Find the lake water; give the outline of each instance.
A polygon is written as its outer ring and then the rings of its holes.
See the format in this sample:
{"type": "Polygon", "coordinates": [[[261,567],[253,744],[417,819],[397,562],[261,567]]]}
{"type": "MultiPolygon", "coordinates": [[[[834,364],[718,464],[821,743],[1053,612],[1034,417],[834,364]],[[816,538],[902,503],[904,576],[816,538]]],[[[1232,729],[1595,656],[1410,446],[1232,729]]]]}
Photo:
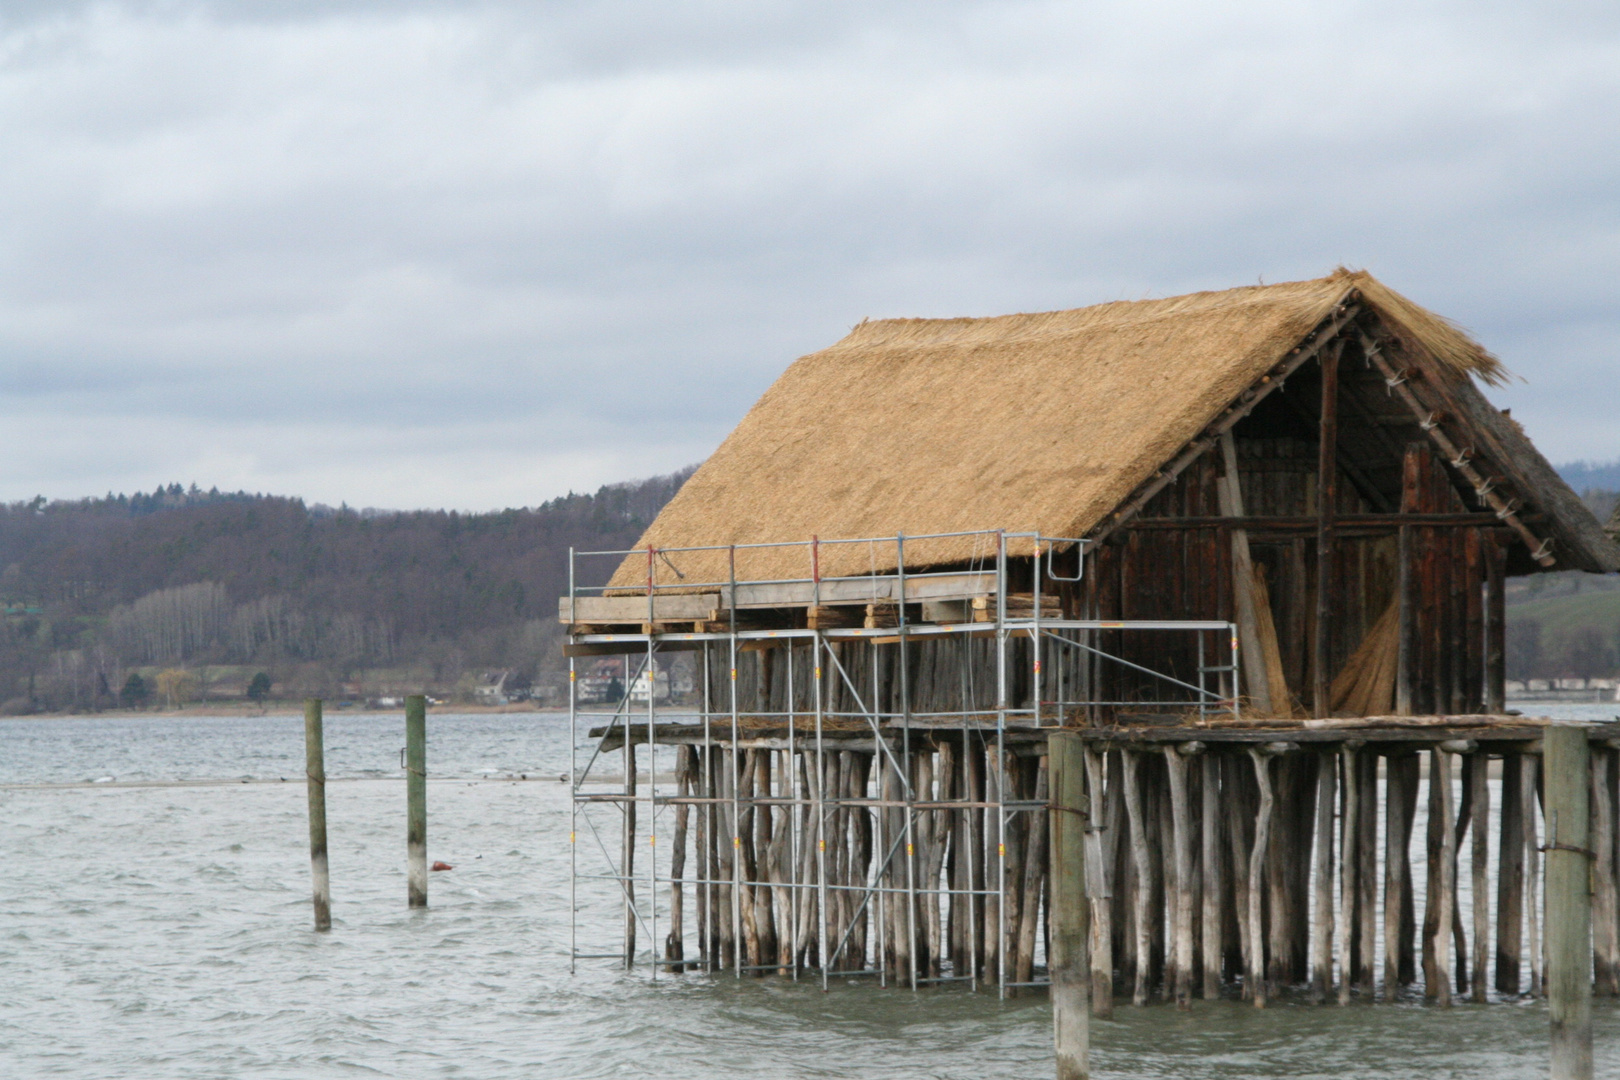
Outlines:
{"type": "MultiPolygon", "coordinates": [[[[1050,1016],[1044,995],[1006,1001],[956,988],[912,991],[836,983],[827,994],[813,981],[625,973],[606,960],[568,969],[567,787],[555,778],[569,767],[566,719],[552,714],[459,715],[430,715],[429,855],[456,867],[431,876],[431,908],[406,911],[400,717],[335,714],[326,719],[334,931],[311,932],[301,719],[296,717],[7,719],[0,722],[0,1077],[245,1077],[556,1078],[933,1077],[983,1080],[1050,1076],[1050,1016]]],[[[1237,1002],[1196,1002],[1193,1009],[1118,1007],[1114,1021],[1093,1022],[1094,1068],[1100,1077],[1544,1077],[1547,1023],[1541,1003],[1316,1007],[1286,1001],[1261,1012],[1237,1002]]],[[[1620,1075],[1620,1008],[1601,1000],[1596,1009],[1599,1075],[1620,1075]]],[[[619,911],[605,904],[584,929],[611,941],[619,911]]],[[[1614,707],[1562,706],[1559,715],[1609,717],[1614,707]]]]}

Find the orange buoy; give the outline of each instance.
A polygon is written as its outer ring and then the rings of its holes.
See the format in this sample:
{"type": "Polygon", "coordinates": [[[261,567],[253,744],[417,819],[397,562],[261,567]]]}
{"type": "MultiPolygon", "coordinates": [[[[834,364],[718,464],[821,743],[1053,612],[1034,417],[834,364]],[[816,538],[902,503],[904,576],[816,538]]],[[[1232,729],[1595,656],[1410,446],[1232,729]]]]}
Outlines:
{"type": "Polygon", "coordinates": [[[453,866],[447,863],[440,861],[435,861],[430,868],[431,871],[448,871],[453,869],[453,866]]]}

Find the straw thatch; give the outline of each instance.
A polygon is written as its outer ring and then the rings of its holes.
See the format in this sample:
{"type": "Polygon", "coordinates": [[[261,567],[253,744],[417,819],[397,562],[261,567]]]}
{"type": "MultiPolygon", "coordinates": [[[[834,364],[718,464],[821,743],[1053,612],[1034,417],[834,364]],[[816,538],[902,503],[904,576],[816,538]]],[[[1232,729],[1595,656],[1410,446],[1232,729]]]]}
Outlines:
{"type": "MultiPolygon", "coordinates": [[[[639,542],[662,548],[999,529],[1036,530],[1050,536],[1082,537],[1353,293],[1403,339],[1465,385],[1470,375],[1497,384],[1507,376],[1498,361],[1455,325],[1396,294],[1365,273],[1341,269],[1320,279],[1044,313],[985,318],[897,319],[860,323],[837,345],[797,360],[764,395],[710,459],[692,476],[639,542]]],[[[892,546],[822,548],[822,573],[828,576],[894,568],[892,546]]],[[[991,555],[991,543],[983,538],[908,544],[907,565],[958,563],[991,555]]],[[[739,578],[809,576],[805,551],[781,550],[740,554],[739,578]]],[[[727,579],[726,554],[671,554],[680,579],[660,559],[657,580],[668,585],[727,579]]],[[[645,582],[646,560],[634,555],[621,568],[613,584],[634,587],[645,582]]]]}

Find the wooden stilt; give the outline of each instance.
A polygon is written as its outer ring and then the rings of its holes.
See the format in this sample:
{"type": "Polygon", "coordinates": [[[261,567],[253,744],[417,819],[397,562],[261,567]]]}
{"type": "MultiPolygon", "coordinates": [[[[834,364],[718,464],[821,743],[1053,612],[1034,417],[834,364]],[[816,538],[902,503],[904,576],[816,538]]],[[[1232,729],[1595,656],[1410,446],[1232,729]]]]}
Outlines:
{"type": "Polygon", "coordinates": [[[1449,950],[1449,934],[1444,942],[1439,940],[1440,908],[1443,889],[1442,866],[1445,846],[1441,836],[1444,821],[1439,802],[1441,787],[1437,782],[1438,770],[1434,761],[1436,751],[1431,750],[1425,760],[1428,775],[1425,847],[1425,895],[1424,918],[1420,941],[1424,991],[1425,998],[1438,999],[1436,984],[1440,979],[1439,950],[1449,950]]]}
{"type": "MultiPolygon", "coordinates": [[[[1047,873],[1049,813],[1031,813],[1024,815],[1029,821],[1023,869],[1022,894],[1020,899],[1018,949],[1016,982],[1027,983],[1032,979],[1037,934],[1040,926],[1040,909],[1047,873]]],[[[1049,778],[1049,758],[1044,756],[1039,760],[1033,800],[1044,805],[1048,800],[1049,778]]],[[[1084,762],[1082,756],[1079,761],[1082,778],[1084,762]]]]}
{"type": "Polygon", "coordinates": [[[1224,915],[1223,902],[1226,892],[1223,851],[1220,843],[1223,815],[1219,760],[1215,754],[1207,752],[1200,756],[1202,771],[1201,814],[1201,856],[1203,883],[1201,929],[1203,972],[1202,990],[1205,999],[1214,1000],[1220,997],[1222,979],[1224,915]]]}
{"type": "Polygon", "coordinates": [[[1520,992],[1523,931],[1524,850],[1520,800],[1521,754],[1511,749],[1503,754],[1501,774],[1501,802],[1499,826],[1498,851],[1495,987],[1499,993],[1516,995],[1520,992]]]}
{"type": "Polygon", "coordinates": [[[1172,995],[1174,982],[1174,956],[1169,935],[1174,892],[1173,829],[1167,774],[1157,754],[1145,753],[1143,757],[1143,801],[1151,878],[1148,906],[1150,921],[1150,958],[1149,995],[1167,998],[1172,995]]]}
{"type": "Polygon", "coordinates": [[[1088,895],[1086,828],[1091,809],[1098,801],[1094,779],[1092,798],[1085,798],[1085,781],[1097,771],[1088,767],[1087,751],[1077,734],[1055,731],[1049,742],[1051,805],[1052,936],[1050,966],[1057,1080],[1085,1080],[1089,1075],[1089,1037],[1091,970],[1089,951],[1091,901],[1088,895]]]}
{"type": "Polygon", "coordinates": [[[1443,747],[1432,749],[1430,759],[1430,785],[1437,795],[1431,802],[1431,808],[1438,814],[1439,860],[1438,880],[1432,879],[1429,887],[1436,914],[1432,943],[1435,980],[1432,995],[1441,1006],[1451,1005],[1453,987],[1451,949],[1452,927],[1455,916],[1455,839],[1453,831],[1453,803],[1451,753],[1443,747]]]}
{"type": "MultiPolygon", "coordinates": [[[[689,821],[691,806],[685,803],[678,803],[675,808],[675,822],[670,869],[670,927],[666,935],[664,953],[674,972],[684,970],[685,887],[684,883],[689,821]]],[[[696,755],[696,748],[689,746],[679,746],[677,750],[676,787],[678,797],[689,797],[692,792],[696,755]]]]}
{"type": "Polygon", "coordinates": [[[1461,909],[1460,892],[1460,864],[1463,841],[1471,821],[1473,784],[1472,777],[1474,754],[1461,753],[1453,756],[1460,758],[1462,775],[1461,796],[1453,824],[1452,834],[1453,840],[1450,879],[1452,886],[1453,993],[1456,997],[1467,998],[1472,984],[1469,975],[1471,958],[1467,941],[1466,920],[1461,909]]]}
{"type": "Polygon", "coordinates": [[[754,845],[754,804],[756,758],[762,751],[746,750],[739,753],[740,765],[736,780],[738,805],[736,830],[737,874],[741,929],[742,966],[757,969],[763,963],[756,886],[758,875],[754,845]]]}
{"type": "Polygon", "coordinates": [[[716,827],[713,835],[716,869],[715,877],[720,883],[715,893],[715,907],[718,917],[720,965],[722,969],[736,969],[739,963],[737,944],[736,895],[734,868],[737,845],[734,841],[736,829],[731,800],[737,784],[732,751],[721,748],[714,748],[714,764],[716,797],[723,800],[716,808],[716,827]]]}
{"type": "Polygon", "coordinates": [[[1249,973],[1263,967],[1263,961],[1254,955],[1264,945],[1251,939],[1250,869],[1253,846],[1253,827],[1258,809],[1258,794],[1251,795],[1252,766],[1241,753],[1226,755],[1223,788],[1229,792],[1230,808],[1226,821],[1231,853],[1231,869],[1233,912],[1239,948],[1237,970],[1243,978],[1242,997],[1252,1001],[1256,982],[1249,973]]]}
{"type": "Polygon", "coordinates": [[[1135,939],[1133,1005],[1144,1006],[1148,1002],[1151,968],[1151,882],[1152,876],[1140,780],[1141,765],[1140,756],[1134,751],[1124,751],[1123,777],[1132,861],[1135,872],[1132,918],[1135,939]]]}
{"type": "Polygon", "coordinates": [[[427,907],[428,877],[426,850],[425,719],[426,701],[423,695],[407,696],[405,709],[406,747],[405,754],[407,797],[408,907],[427,907]]]}
{"type": "MultiPolygon", "coordinates": [[[[1336,937],[1339,975],[1338,1003],[1345,1006],[1350,1003],[1355,974],[1352,966],[1351,941],[1356,914],[1357,888],[1360,878],[1369,869],[1361,865],[1360,854],[1361,846],[1358,832],[1360,788],[1358,773],[1358,747],[1347,745],[1339,754],[1343,790],[1340,840],[1341,862],[1339,918],[1336,937]]],[[[1324,771],[1330,771],[1330,766],[1324,764],[1324,771]]]]}
{"type": "Polygon", "coordinates": [[[1377,873],[1378,819],[1379,794],[1378,789],[1379,757],[1370,750],[1358,752],[1357,784],[1360,788],[1358,799],[1359,816],[1356,825],[1358,845],[1357,862],[1358,866],[1356,908],[1360,952],[1353,959],[1358,987],[1363,999],[1369,1002],[1374,1001],[1376,969],[1375,944],[1377,928],[1377,900],[1379,885],[1377,873]]]}
{"type": "Polygon", "coordinates": [[[1316,834],[1314,848],[1315,875],[1311,941],[1312,951],[1311,993],[1313,1002],[1320,1004],[1327,999],[1333,988],[1334,849],[1333,840],[1337,773],[1335,755],[1331,750],[1320,754],[1316,793],[1316,834]]]}
{"type": "Polygon", "coordinates": [[[1094,1016],[1112,1017],[1113,981],[1113,947],[1112,920],[1115,843],[1119,830],[1121,797],[1117,783],[1111,792],[1105,788],[1106,761],[1101,753],[1088,745],[1084,752],[1090,821],[1086,836],[1087,894],[1091,916],[1090,947],[1091,1008],[1094,1016]]]}
{"type": "Polygon", "coordinates": [[[1250,753],[1259,792],[1259,806],[1255,821],[1255,830],[1248,870],[1248,899],[1249,949],[1247,957],[1246,982],[1253,986],[1253,1001],[1256,1007],[1265,1008],[1268,995],[1265,955],[1266,934],[1263,919],[1262,903],[1274,798],[1269,766],[1271,757],[1261,749],[1250,749],[1250,753]]]}
{"type": "Polygon", "coordinates": [[[1192,834],[1192,821],[1188,798],[1188,753],[1202,749],[1196,742],[1165,747],[1164,755],[1168,770],[1173,821],[1174,879],[1173,904],[1174,995],[1178,1008],[1190,1008],[1193,967],[1193,901],[1192,892],[1194,840],[1192,834]]]}
{"type": "Polygon", "coordinates": [[[1591,878],[1592,888],[1591,916],[1595,981],[1594,993],[1601,996],[1620,995],[1620,942],[1617,938],[1614,848],[1614,813],[1610,798],[1610,750],[1600,745],[1590,749],[1590,847],[1594,855],[1591,878]]]}
{"type": "Polygon", "coordinates": [[[321,700],[312,698],[305,701],[306,777],[313,892],[314,923],[316,931],[330,931],[330,893],[325,796],[323,705],[321,700]]]}
{"type": "Polygon", "coordinates": [[[1530,994],[1539,997],[1545,990],[1540,910],[1538,899],[1542,860],[1537,824],[1537,788],[1540,759],[1529,753],[1521,755],[1521,799],[1525,854],[1525,913],[1530,975],[1530,994]]]}
{"type": "Polygon", "coordinates": [[[1472,816],[1471,871],[1471,896],[1472,926],[1474,935],[1471,977],[1470,999],[1481,1004],[1487,1000],[1487,991],[1490,931],[1489,848],[1490,802],[1488,780],[1489,757],[1483,750],[1473,755],[1474,763],[1470,779],[1472,790],[1470,799],[1472,816]]]}
{"type": "Polygon", "coordinates": [[[1411,943],[1404,926],[1403,909],[1411,894],[1411,875],[1409,845],[1412,825],[1408,810],[1413,798],[1408,789],[1416,789],[1416,755],[1390,755],[1386,760],[1386,843],[1384,910],[1384,976],[1383,1001],[1395,1002],[1400,987],[1408,978],[1403,969],[1404,952],[1409,952],[1411,943]]]}
{"type": "Polygon", "coordinates": [[[1588,744],[1585,729],[1572,726],[1549,726],[1544,739],[1545,753],[1547,821],[1546,897],[1547,909],[1547,974],[1552,1080],[1589,1080],[1593,1075],[1591,952],[1591,882],[1592,858],[1588,798],[1590,789],[1588,744]]]}

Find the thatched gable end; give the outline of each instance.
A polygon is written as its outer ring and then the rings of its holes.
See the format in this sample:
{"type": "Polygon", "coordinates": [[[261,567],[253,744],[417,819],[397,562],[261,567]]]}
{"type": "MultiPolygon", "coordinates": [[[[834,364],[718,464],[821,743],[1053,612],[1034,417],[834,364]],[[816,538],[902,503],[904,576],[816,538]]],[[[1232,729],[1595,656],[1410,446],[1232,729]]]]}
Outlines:
{"type": "MultiPolygon", "coordinates": [[[[860,323],[842,341],[793,363],[646,531],[639,545],[667,548],[1004,529],[1029,530],[1052,536],[1085,537],[1348,300],[1356,303],[1466,405],[1464,422],[1490,427],[1479,440],[1516,459],[1544,490],[1533,508],[1553,518],[1562,567],[1613,570],[1620,558],[1595,521],[1571,520],[1585,509],[1523,436],[1484,400],[1471,378],[1498,384],[1506,374],[1496,360],[1458,327],[1401,297],[1364,273],[1341,270],[1321,279],[1043,313],[972,319],[895,319],[860,323]]],[[[821,573],[831,576],[894,568],[893,546],[823,548],[821,573]]],[[[737,571],[741,578],[804,577],[809,570],[802,550],[743,551],[737,571]]],[[[724,551],[672,556],[683,577],[659,569],[659,584],[724,581],[731,571],[724,551]]],[[[986,558],[986,540],[978,538],[920,544],[907,562],[946,564],[986,558]]],[[[646,560],[626,559],[613,585],[634,588],[645,582],[646,560]]]]}

